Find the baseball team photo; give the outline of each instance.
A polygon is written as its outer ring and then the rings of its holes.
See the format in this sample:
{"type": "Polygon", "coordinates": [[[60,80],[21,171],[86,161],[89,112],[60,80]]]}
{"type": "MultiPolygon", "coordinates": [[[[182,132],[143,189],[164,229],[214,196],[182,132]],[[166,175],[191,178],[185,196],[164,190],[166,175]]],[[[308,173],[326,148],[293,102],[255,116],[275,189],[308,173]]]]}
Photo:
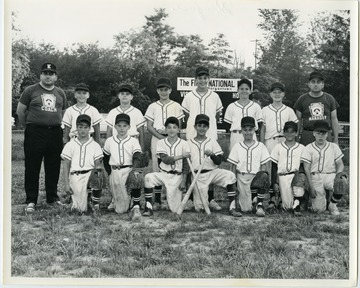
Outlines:
{"type": "Polygon", "coordinates": [[[106,285],[288,287],[357,287],[358,135],[358,4],[357,0],[284,2],[175,0],[64,1],[20,0],[4,0],[5,30],[5,65],[4,136],[5,140],[3,202],[3,283],[9,285],[106,285]]]}

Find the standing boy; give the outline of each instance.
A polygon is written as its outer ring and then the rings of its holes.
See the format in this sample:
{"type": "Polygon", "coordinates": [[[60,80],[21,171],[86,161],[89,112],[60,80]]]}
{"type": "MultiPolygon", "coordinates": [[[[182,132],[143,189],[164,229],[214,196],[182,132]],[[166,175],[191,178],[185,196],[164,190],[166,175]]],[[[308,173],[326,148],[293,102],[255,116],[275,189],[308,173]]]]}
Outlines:
{"type": "Polygon", "coordinates": [[[311,209],[315,212],[322,212],[326,210],[327,203],[326,196],[326,192],[332,194],[328,208],[332,215],[338,215],[340,214],[336,205],[343,195],[337,194],[333,191],[334,185],[334,180],[337,173],[343,172],[344,168],[343,162],[341,158],[344,156],[337,144],[326,141],[330,128],[328,122],[323,120],[315,122],[313,126],[314,129],[313,134],[315,141],[307,145],[305,148],[301,159],[304,163],[304,167],[307,179],[308,179],[309,183],[311,209]]]}
{"type": "MultiPolygon", "coordinates": [[[[264,217],[265,213],[263,205],[263,199],[264,201],[266,191],[263,189],[251,189],[252,180],[253,180],[257,172],[262,171],[266,171],[266,163],[270,160],[270,156],[264,144],[255,140],[254,137],[256,124],[254,118],[246,116],[241,119],[241,129],[244,140],[235,144],[229,155],[228,160],[232,165],[231,170],[236,171],[237,175],[237,185],[239,192],[239,203],[242,212],[251,212],[253,203],[254,203],[256,211],[256,215],[260,217],[264,217]]],[[[229,209],[235,208],[234,206],[229,209]]]]}
{"type": "MultiPolygon", "coordinates": [[[[310,90],[308,93],[301,95],[294,105],[299,122],[298,123],[299,127],[300,143],[306,146],[308,144],[314,141],[313,130],[314,132],[314,123],[318,120],[323,120],[327,122],[331,128],[334,139],[333,140],[334,143],[338,144],[338,137],[339,127],[337,115],[337,110],[339,105],[333,96],[327,93],[322,91],[324,87],[324,78],[322,73],[315,71],[310,74],[309,79],[308,86],[310,90]]],[[[332,141],[330,130],[328,133],[328,141],[332,141]]]]}
{"type": "Polygon", "coordinates": [[[88,104],[87,105],[87,100],[90,96],[89,89],[87,85],[83,83],[78,83],[75,88],[75,98],[77,103],[66,110],[62,120],[62,124],[64,125],[64,143],[69,142],[71,138],[77,136],[76,120],[79,115],[84,114],[89,115],[92,121],[90,128],[90,135],[92,135],[95,141],[100,144],[100,122],[102,121],[102,117],[96,108],[88,104]]]}
{"type": "MultiPolygon", "coordinates": [[[[195,129],[197,133],[196,137],[188,140],[188,142],[190,149],[192,165],[195,173],[197,173],[203,161],[206,161],[204,165],[197,181],[197,190],[193,191],[193,195],[195,210],[203,209],[203,207],[199,193],[201,194],[204,201],[209,201],[207,192],[210,184],[217,185],[221,187],[226,187],[229,199],[229,214],[235,217],[240,217],[242,213],[235,211],[236,178],[233,172],[218,168],[222,160],[223,151],[217,141],[206,136],[209,126],[210,121],[208,116],[204,114],[198,114],[195,119],[195,129]]],[[[210,202],[215,200],[211,199],[210,202]]]]}
{"type": "MultiPolygon", "coordinates": [[[[141,153],[141,148],[137,139],[127,134],[130,129],[131,120],[129,115],[121,113],[116,116],[114,128],[116,129],[116,136],[114,135],[106,140],[103,148],[104,156],[104,164],[107,171],[111,170],[109,177],[110,189],[113,195],[112,206],[116,213],[124,213],[128,211],[130,205],[130,201],[125,184],[133,165],[137,158],[141,153]]],[[[136,209],[135,215],[140,215],[140,189],[132,189],[131,196],[133,199],[133,205],[130,209],[136,209]]]]}
{"type": "MultiPolygon", "coordinates": [[[[91,173],[94,168],[100,173],[102,171],[101,160],[103,156],[102,150],[99,144],[94,141],[89,134],[92,122],[90,116],[81,113],[76,119],[77,137],[72,138],[65,146],[61,154],[64,161],[63,172],[64,170],[65,192],[72,196],[72,209],[76,209],[83,213],[87,210],[88,202],[88,198],[87,187],[91,173]]],[[[99,202],[102,190],[98,189],[92,191],[92,201],[95,210],[99,211],[99,202]]]]}
{"type": "MultiPolygon", "coordinates": [[[[159,172],[159,159],[156,155],[156,150],[158,141],[167,137],[165,126],[165,122],[168,117],[172,116],[178,119],[180,124],[179,128],[181,128],[181,119],[185,116],[183,112],[180,104],[169,99],[172,90],[171,88],[172,84],[169,78],[159,78],[157,81],[157,93],[159,94],[160,100],[154,103],[150,104],[145,114],[145,118],[147,121],[147,129],[152,136],[151,141],[151,146],[152,164],[153,172],[159,172]]],[[[160,208],[166,208],[161,202],[161,196],[162,186],[155,186],[154,190],[155,196],[155,201],[153,206],[153,210],[157,210],[160,208]]]]}
{"type": "MultiPolygon", "coordinates": [[[[230,139],[230,143],[229,152],[233,148],[235,144],[240,142],[244,140],[243,134],[241,130],[241,122],[243,117],[249,116],[255,118],[255,131],[262,127],[261,126],[263,121],[261,109],[260,105],[249,99],[249,96],[251,92],[252,84],[250,80],[246,79],[243,79],[238,82],[238,91],[239,99],[228,106],[225,113],[224,121],[231,124],[230,130],[231,134],[230,139]]],[[[256,140],[256,135],[254,132],[254,140],[256,140]]]]}
{"type": "Polygon", "coordinates": [[[158,141],[156,152],[157,157],[161,159],[160,168],[160,172],[147,173],[144,180],[145,208],[142,216],[149,216],[153,215],[152,196],[152,188],[157,186],[164,185],[166,189],[166,197],[169,209],[173,212],[176,212],[181,203],[182,197],[182,190],[185,190],[187,172],[183,170],[183,158],[190,158],[190,149],[186,141],[178,137],[179,129],[179,120],[175,117],[171,116],[165,121],[165,126],[167,137],[158,141]]]}
{"type": "MultiPolygon", "coordinates": [[[[289,121],[285,123],[283,130],[285,137],[285,142],[278,143],[273,149],[271,153],[271,161],[272,159],[275,173],[273,178],[277,180],[276,183],[273,179],[274,184],[278,184],[282,201],[282,208],[285,210],[293,209],[296,215],[300,213],[300,204],[305,191],[302,189],[293,188],[291,184],[296,172],[299,171],[302,153],[305,147],[301,144],[297,143],[295,139],[297,132],[297,123],[293,121],[289,121]]],[[[271,203],[272,199],[270,198],[269,206],[271,203]]]]}

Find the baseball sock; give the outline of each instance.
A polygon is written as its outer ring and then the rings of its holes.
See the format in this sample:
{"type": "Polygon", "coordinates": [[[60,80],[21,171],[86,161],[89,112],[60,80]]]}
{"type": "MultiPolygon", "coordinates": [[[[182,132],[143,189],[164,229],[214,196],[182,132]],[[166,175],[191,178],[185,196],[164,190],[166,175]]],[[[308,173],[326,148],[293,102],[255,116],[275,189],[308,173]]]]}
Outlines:
{"type": "Polygon", "coordinates": [[[153,192],[152,194],[153,191],[152,190],[154,189],[150,188],[144,188],[144,191],[145,201],[150,203],[151,205],[152,201],[152,196],[153,192]]]}
{"type": "Polygon", "coordinates": [[[333,194],[331,199],[330,202],[335,203],[335,204],[339,202],[339,201],[342,197],[342,195],[340,194],[333,194]]]}
{"type": "Polygon", "coordinates": [[[229,210],[237,208],[236,207],[235,202],[236,192],[235,185],[233,184],[229,185],[227,185],[227,191],[229,202],[229,210]]]}
{"type": "Polygon", "coordinates": [[[91,194],[87,194],[91,196],[91,198],[93,205],[95,205],[99,204],[100,199],[102,192],[102,190],[93,190],[92,192],[92,196],[91,194]]]}
{"type": "Polygon", "coordinates": [[[259,205],[263,206],[263,201],[265,197],[265,191],[262,189],[258,189],[257,194],[257,205],[259,205]]]}
{"type": "Polygon", "coordinates": [[[255,189],[251,189],[251,198],[254,203],[254,199],[257,200],[257,199],[255,199],[257,197],[257,190],[255,189]]]}
{"type": "Polygon", "coordinates": [[[87,200],[90,205],[92,198],[92,188],[89,186],[87,186],[87,194],[88,192],[87,196],[88,194],[87,200]]]}
{"type": "Polygon", "coordinates": [[[133,199],[133,208],[136,204],[137,205],[140,207],[140,200],[141,190],[139,189],[133,189],[132,188],[131,195],[133,199]]]}
{"type": "Polygon", "coordinates": [[[161,204],[161,198],[162,186],[155,186],[154,189],[155,198],[155,202],[157,202],[157,203],[161,204]]]}
{"type": "Polygon", "coordinates": [[[214,190],[208,190],[208,202],[209,202],[214,199],[214,190]]]}

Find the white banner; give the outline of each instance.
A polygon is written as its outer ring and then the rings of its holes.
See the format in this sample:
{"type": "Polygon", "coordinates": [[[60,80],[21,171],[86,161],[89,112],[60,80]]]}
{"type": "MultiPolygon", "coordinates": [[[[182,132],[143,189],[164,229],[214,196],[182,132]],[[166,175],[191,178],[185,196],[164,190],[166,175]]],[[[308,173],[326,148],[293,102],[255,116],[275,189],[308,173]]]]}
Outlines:
{"type": "MultiPolygon", "coordinates": [[[[209,86],[208,84],[209,89],[220,92],[237,92],[237,82],[241,79],[235,79],[215,78],[210,78],[209,86]]],[[[177,90],[180,91],[190,91],[194,89],[195,87],[195,78],[189,77],[178,77],[177,80],[177,90]]],[[[251,81],[252,83],[252,79],[248,79],[251,81]]]]}

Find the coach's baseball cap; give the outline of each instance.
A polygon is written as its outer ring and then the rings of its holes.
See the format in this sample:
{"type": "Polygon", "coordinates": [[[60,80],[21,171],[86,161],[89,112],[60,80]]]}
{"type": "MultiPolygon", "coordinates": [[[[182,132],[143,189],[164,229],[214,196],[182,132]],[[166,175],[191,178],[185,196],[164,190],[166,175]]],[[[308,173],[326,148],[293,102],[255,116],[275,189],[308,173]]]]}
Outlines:
{"type": "Polygon", "coordinates": [[[195,72],[196,76],[207,75],[209,76],[210,75],[209,73],[209,69],[205,67],[201,66],[197,68],[195,72]]]}
{"type": "Polygon", "coordinates": [[[239,88],[241,84],[247,84],[250,88],[251,90],[252,88],[252,84],[250,80],[246,79],[240,79],[242,80],[238,81],[238,88],[239,88]]]}
{"type": "Polygon", "coordinates": [[[271,92],[275,89],[277,88],[281,90],[283,92],[285,91],[285,87],[282,83],[278,82],[276,82],[272,84],[270,90],[271,92]]]}
{"type": "Polygon", "coordinates": [[[76,124],[78,124],[82,122],[84,122],[88,124],[90,127],[91,123],[91,119],[90,116],[85,114],[82,114],[78,116],[76,120],[76,124]]]}
{"type": "Polygon", "coordinates": [[[284,128],[283,130],[285,131],[290,128],[295,129],[293,130],[297,132],[298,128],[297,122],[296,124],[294,121],[289,121],[285,123],[284,128]]]}
{"type": "Polygon", "coordinates": [[[169,123],[170,124],[174,124],[178,126],[179,128],[179,121],[176,117],[170,116],[172,117],[168,117],[165,122],[165,125],[163,126],[167,127],[169,123]]]}
{"type": "Polygon", "coordinates": [[[321,120],[319,120],[315,122],[313,128],[314,126],[314,131],[328,132],[330,130],[329,123],[325,121],[321,120]]]}
{"type": "Polygon", "coordinates": [[[118,89],[118,91],[117,89],[118,93],[126,91],[131,92],[129,93],[133,94],[133,87],[129,84],[121,84],[118,89]]]}
{"type": "Polygon", "coordinates": [[[49,71],[52,72],[56,73],[56,68],[55,64],[49,62],[45,62],[47,63],[42,64],[41,68],[41,72],[49,71]]]}
{"type": "Polygon", "coordinates": [[[318,78],[322,80],[324,80],[324,77],[322,73],[317,71],[313,71],[315,72],[310,73],[309,77],[309,81],[314,78],[318,78]]]}
{"type": "Polygon", "coordinates": [[[115,124],[116,124],[121,121],[124,121],[128,123],[129,125],[130,123],[130,119],[129,115],[128,115],[124,113],[121,113],[117,115],[115,120],[115,124]]]}
{"type": "Polygon", "coordinates": [[[170,79],[168,78],[159,78],[157,81],[156,87],[159,88],[163,87],[167,87],[167,88],[171,89],[172,83],[170,79]]]}
{"type": "Polygon", "coordinates": [[[76,91],[85,91],[89,92],[89,90],[88,85],[87,85],[84,83],[80,83],[76,85],[75,90],[76,91]]]}
{"type": "Polygon", "coordinates": [[[200,123],[207,124],[205,125],[209,126],[209,117],[207,115],[203,114],[198,114],[195,119],[195,125],[200,123]]]}
{"type": "Polygon", "coordinates": [[[245,117],[243,117],[241,121],[241,127],[249,126],[254,127],[255,127],[255,119],[253,117],[247,116],[245,117]]]}

